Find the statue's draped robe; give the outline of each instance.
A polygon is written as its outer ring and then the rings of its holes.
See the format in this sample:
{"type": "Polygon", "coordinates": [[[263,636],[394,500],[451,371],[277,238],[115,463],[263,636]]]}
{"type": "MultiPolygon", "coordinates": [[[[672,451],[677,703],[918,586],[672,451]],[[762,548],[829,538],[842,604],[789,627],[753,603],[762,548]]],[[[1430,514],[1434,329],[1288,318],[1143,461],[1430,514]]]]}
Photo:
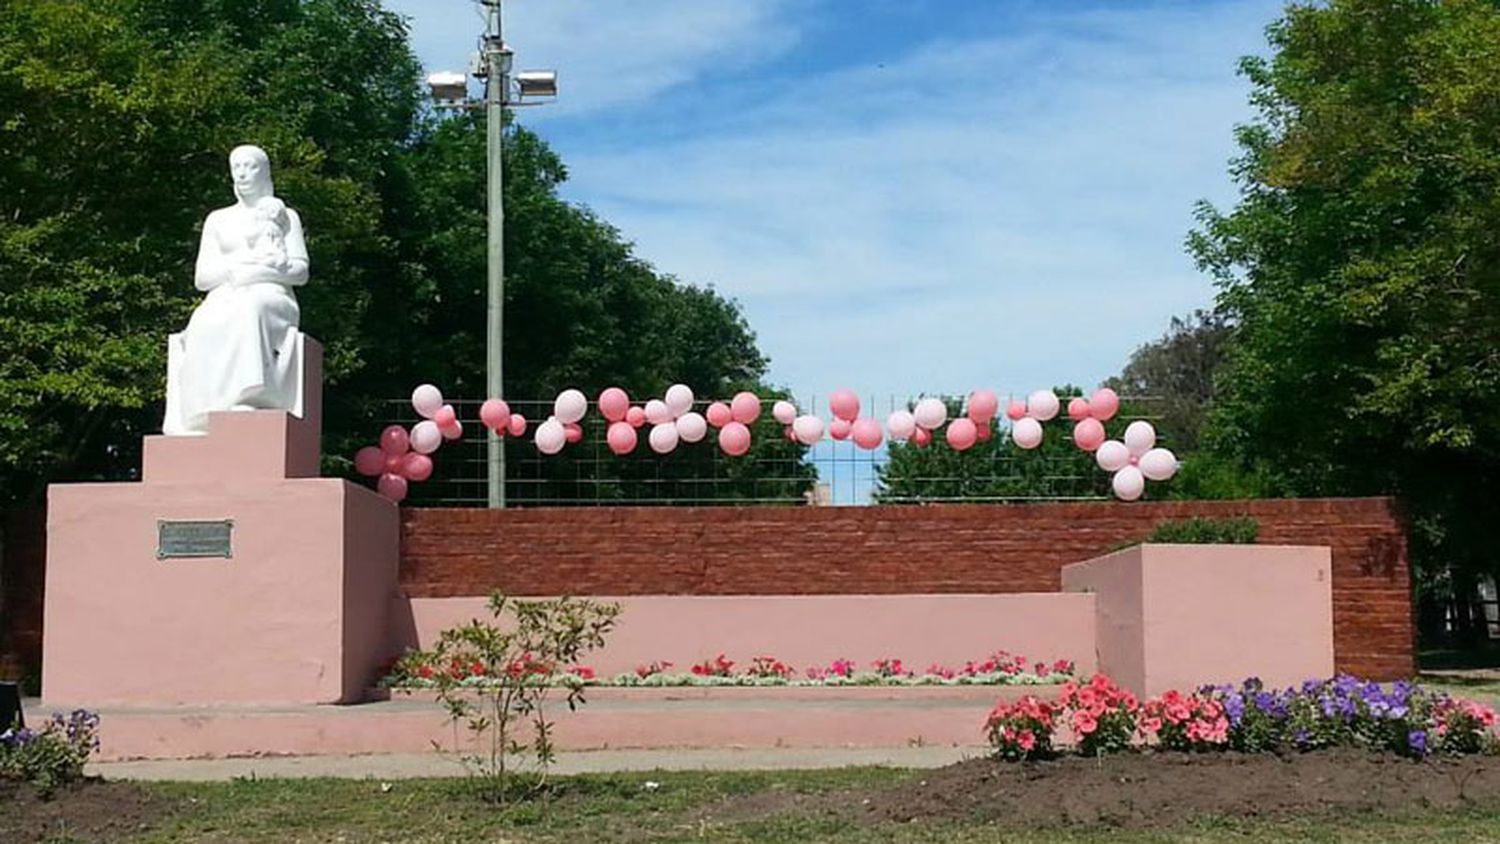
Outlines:
{"type": "MultiPolygon", "coordinates": [[[[299,307],[291,287],[279,283],[260,282],[238,285],[231,283],[231,265],[252,253],[255,223],[249,210],[233,207],[214,212],[205,224],[198,261],[197,286],[209,292],[193,314],[185,331],[169,338],[169,364],[167,415],[162,429],[168,434],[205,433],[209,412],[248,408],[297,410],[300,406],[300,361],[299,307]]],[[[306,265],[307,257],[299,220],[287,209],[292,223],[286,244],[287,259],[306,265]]]]}

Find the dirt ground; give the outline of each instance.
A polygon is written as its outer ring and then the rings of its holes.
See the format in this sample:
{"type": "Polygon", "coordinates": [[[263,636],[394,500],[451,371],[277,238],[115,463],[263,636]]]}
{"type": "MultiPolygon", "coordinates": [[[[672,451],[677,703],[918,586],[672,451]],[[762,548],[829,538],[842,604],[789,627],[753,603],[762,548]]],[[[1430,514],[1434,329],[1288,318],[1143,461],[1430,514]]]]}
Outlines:
{"type": "Polygon", "coordinates": [[[831,815],[866,823],[932,820],[994,821],[1026,828],[1070,825],[1100,825],[1129,828],[1165,828],[1204,815],[1244,817],[1302,815],[1331,811],[1377,810],[1386,812],[1455,806],[1466,801],[1500,803],[1500,759],[1482,756],[1415,761],[1353,749],[1283,756],[1271,754],[1127,754],[1099,759],[1068,757],[1042,762],[1014,764],[979,758],[917,774],[893,787],[826,794],[759,793],[710,809],[707,814],[722,817],[793,811],[831,815]]]}
{"type": "Polygon", "coordinates": [[[148,828],[151,822],[169,812],[170,802],[135,784],[88,779],[58,790],[47,799],[30,786],[0,780],[0,842],[32,842],[54,837],[93,842],[121,840],[148,828]]]}
{"type": "MultiPolygon", "coordinates": [[[[859,825],[898,824],[918,820],[989,821],[1025,829],[1086,825],[1146,829],[1169,828],[1201,816],[1266,817],[1364,811],[1398,814],[1410,810],[1451,807],[1470,801],[1492,806],[1500,803],[1500,757],[1476,757],[1414,761],[1352,749],[1286,756],[1225,754],[1127,754],[1099,759],[1068,757],[1046,762],[1016,764],[978,758],[941,768],[915,771],[894,785],[827,792],[796,792],[774,788],[727,798],[689,811],[701,819],[736,820],[786,813],[836,818],[859,825]]],[[[68,787],[46,800],[29,787],[0,782],[0,842],[28,842],[58,836],[84,841],[122,841],[189,807],[138,783],[94,779],[68,787]]]]}

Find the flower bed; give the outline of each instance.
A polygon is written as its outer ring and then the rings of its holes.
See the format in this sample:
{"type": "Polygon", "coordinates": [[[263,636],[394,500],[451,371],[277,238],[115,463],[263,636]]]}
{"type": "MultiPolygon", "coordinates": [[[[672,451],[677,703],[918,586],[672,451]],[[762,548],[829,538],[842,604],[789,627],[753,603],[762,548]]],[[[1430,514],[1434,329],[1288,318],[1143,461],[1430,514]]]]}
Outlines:
{"type": "Polygon", "coordinates": [[[1418,758],[1434,754],[1463,754],[1500,751],[1495,712],[1490,707],[1404,682],[1384,686],[1347,676],[1307,681],[1297,688],[1269,690],[1253,677],[1239,686],[1209,686],[1188,694],[1172,690],[1143,703],[1101,674],[1084,684],[1066,683],[1057,703],[1029,697],[995,706],[984,726],[999,758],[1017,760],[1051,756],[1058,724],[1070,727],[1078,753],[1092,756],[1121,751],[1133,745],[1151,745],[1163,751],[1200,752],[1227,750],[1254,752],[1359,747],[1418,758]]]}
{"type": "MultiPolygon", "coordinates": [[[[691,666],[688,672],[672,672],[672,662],[657,661],[611,677],[601,677],[589,666],[573,666],[565,671],[525,658],[508,667],[510,673],[532,676],[537,683],[563,687],[586,686],[611,687],[756,687],[779,686],[807,687],[886,686],[1055,685],[1074,678],[1074,664],[1068,660],[1032,661],[1001,651],[983,660],[953,667],[934,664],[919,672],[906,667],[900,659],[879,659],[861,671],[853,660],[839,659],[826,666],[813,666],[800,671],[770,656],[757,657],[741,669],[723,654],[691,666]]],[[[441,673],[463,685],[482,687],[496,682],[480,663],[437,666],[412,659],[410,655],[397,662],[379,684],[383,688],[436,688],[441,673]]]]}
{"type": "Polygon", "coordinates": [[[99,718],[97,714],[80,709],[66,715],[57,712],[38,730],[12,726],[0,733],[0,779],[12,779],[31,783],[44,793],[49,793],[55,788],[80,778],[87,760],[100,747],[97,733],[99,718]]]}

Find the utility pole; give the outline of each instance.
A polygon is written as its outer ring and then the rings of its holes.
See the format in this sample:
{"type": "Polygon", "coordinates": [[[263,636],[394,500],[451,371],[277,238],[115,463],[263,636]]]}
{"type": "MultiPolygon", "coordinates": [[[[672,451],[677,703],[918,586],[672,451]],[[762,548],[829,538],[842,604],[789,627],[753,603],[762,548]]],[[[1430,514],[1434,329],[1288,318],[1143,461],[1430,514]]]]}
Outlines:
{"type": "MultiPolygon", "coordinates": [[[[485,84],[484,108],[486,125],[487,217],[486,397],[503,398],[504,261],[503,154],[504,112],[507,107],[541,104],[533,100],[555,98],[557,86],[555,71],[523,71],[512,76],[513,53],[503,40],[501,0],[476,0],[486,8],[486,26],[471,74],[485,84]]],[[[427,80],[438,109],[475,109],[481,104],[468,100],[466,78],[460,73],[432,73],[427,80]]],[[[493,431],[487,431],[487,501],[490,508],[505,508],[505,456],[503,439],[493,431]]]]}

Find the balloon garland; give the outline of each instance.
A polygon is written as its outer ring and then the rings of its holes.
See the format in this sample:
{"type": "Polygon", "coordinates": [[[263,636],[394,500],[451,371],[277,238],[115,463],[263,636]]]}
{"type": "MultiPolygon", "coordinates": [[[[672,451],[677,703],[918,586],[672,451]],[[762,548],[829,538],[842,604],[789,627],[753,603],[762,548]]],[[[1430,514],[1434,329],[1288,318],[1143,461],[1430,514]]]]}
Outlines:
{"type": "MultiPolygon", "coordinates": [[[[962,413],[950,419],[945,400],[928,396],[889,414],[883,428],[875,418],[860,415],[860,398],[850,389],[838,389],[829,398],[830,421],[800,411],[791,400],[774,400],[770,413],[790,441],[811,447],[828,437],[867,450],[877,449],[887,438],[923,449],[934,443],[938,430],[949,447],[960,453],[992,438],[1002,402],[993,390],[981,389],[969,394],[962,413]]],[[[604,443],[619,457],[636,452],[643,438],[653,453],[666,456],[681,446],[713,439],[725,454],[736,458],[749,452],[752,440],[750,426],[759,419],[763,401],[750,391],[737,392],[728,402],[709,401],[701,414],[693,409],[697,399],[689,386],[675,383],[662,396],[634,405],[626,391],[616,386],[602,390],[595,403],[606,424],[604,443]]],[[[1073,423],[1072,440],[1078,449],[1094,454],[1096,464],[1111,475],[1111,489],[1121,501],[1137,501],[1144,493],[1147,481],[1167,481],[1176,474],[1179,464],[1171,450],[1156,447],[1156,429],[1144,420],[1131,421],[1120,440],[1109,440],[1105,424],[1120,411],[1119,396],[1108,387],[1067,401],[1065,415],[1073,423]]],[[[353,462],[358,473],[376,478],[379,493],[397,503],[406,497],[410,483],[428,480],[435,466],[431,457],[445,441],[462,438],[464,427],[437,387],[423,383],[412,392],[411,406],[422,419],[409,430],[394,424],[381,431],[379,445],[358,449],[353,462]]],[[[555,455],[585,439],[582,424],[590,404],[580,390],[566,389],[555,397],[552,414],[536,426],[531,440],[542,455],[555,455]]],[[[1052,390],[1036,390],[1021,400],[1010,399],[1005,408],[1013,443],[1024,451],[1039,448],[1045,439],[1044,425],[1064,412],[1062,401],[1052,390]]],[[[497,436],[524,437],[529,423],[501,398],[489,398],[479,408],[479,421],[497,436]]]]}

